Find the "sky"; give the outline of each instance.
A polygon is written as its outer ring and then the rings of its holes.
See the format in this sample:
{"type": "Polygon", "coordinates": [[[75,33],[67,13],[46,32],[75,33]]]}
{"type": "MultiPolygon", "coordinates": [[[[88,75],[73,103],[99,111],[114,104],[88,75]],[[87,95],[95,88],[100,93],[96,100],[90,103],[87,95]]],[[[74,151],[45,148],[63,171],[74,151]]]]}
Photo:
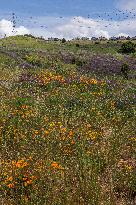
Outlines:
{"type": "Polygon", "coordinates": [[[93,36],[97,37],[102,36],[108,38],[112,36],[122,36],[120,35],[129,36],[136,36],[136,0],[0,0],[0,37],[6,36],[17,35],[30,34],[38,36],[43,36],[44,38],[53,37],[63,38],[70,39],[78,37],[86,37],[90,38],[93,36]],[[14,12],[14,18],[12,17],[14,12]]]}

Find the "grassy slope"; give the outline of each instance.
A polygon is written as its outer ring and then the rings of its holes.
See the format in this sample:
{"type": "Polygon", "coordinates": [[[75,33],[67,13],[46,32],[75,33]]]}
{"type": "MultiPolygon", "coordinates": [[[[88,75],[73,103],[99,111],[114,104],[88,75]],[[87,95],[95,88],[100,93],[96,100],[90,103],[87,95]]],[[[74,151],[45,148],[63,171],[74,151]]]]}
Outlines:
{"type": "Polygon", "coordinates": [[[63,44],[56,42],[43,42],[39,40],[21,37],[11,37],[0,41],[1,50],[0,55],[0,73],[1,115],[1,120],[0,153],[2,161],[1,178],[0,187],[2,190],[0,197],[0,201],[4,200],[4,204],[50,204],[97,205],[128,204],[134,201],[136,192],[135,159],[135,103],[134,99],[135,89],[135,79],[126,80],[121,76],[106,76],[101,79],[97,75],[90,73],[82,75],[78,70],[78,65],[81,52],[85,55],[100,54],[107,53],[122,58],[123,56],[117,54],[118,48],[115,43],[99,45],[91,45],[87,42],[81,42],[79,47],[76,46],[76,42],[63,44]],[[76,59],[76,63],[66,63],[62,59],[60,52],[67,56],[73,55],[76,59]]]}

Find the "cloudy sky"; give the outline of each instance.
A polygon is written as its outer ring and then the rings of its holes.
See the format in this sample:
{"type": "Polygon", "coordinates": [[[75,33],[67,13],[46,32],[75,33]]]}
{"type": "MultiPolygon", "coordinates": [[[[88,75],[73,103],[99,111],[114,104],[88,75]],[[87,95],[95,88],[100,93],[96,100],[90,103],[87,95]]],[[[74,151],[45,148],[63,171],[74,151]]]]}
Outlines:
{"type": "Polygon", "coordinates": [[[91,38],[93,36],[104,36],[108,38],[112,36],[118,36],[122,35],[131,36],[136,36],[136,0],[0,0],[0,37],[14,35],[29,33],[38,36],[42,36],[46,38],[51,37],[57,37],[61,38],[64,37],[68,39],[79,37],[87,37],[91,38]],[[13,17],[12,13],[15,13],[14,18],[13,17]],[[15,21],[13,24],[13,19],[15,21]]]}

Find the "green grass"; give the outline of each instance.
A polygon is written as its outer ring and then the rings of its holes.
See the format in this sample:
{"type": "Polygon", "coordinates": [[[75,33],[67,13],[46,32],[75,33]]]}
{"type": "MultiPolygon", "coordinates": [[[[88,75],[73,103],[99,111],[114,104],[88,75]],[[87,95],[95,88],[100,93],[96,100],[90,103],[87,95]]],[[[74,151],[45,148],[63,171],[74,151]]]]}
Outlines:
{"type": "MultiPolygon", "coordinates": [[[[134,203],[136,191],[135,159],[136,149],[135,126],[136,120],[134,99],[135,89],[135,79],[127,80],[120,76],[106,76],[101,79],[97,76],[90,73],[87,75],[81,75],[76,64],[65,64],[60,60],[48,58],[46,55],[40,56],[38,51],[30,51],[25,53],[24,48],[48,51],[50,49],[50,55],[60,49],[65,49],[65,52],[74,51],[75,45],[62,45],[58,43],[47,43],[43,44],[33,39],[26,39],[22,37],[11,37],[2,41],[7,48],[11,49],[11,41],[16,44],[14,49],[21,50],[16,52],[20,57],[31,64],[34,64],[32,68],[26,69],[19,67],[19,61],[1,52],[0,69],[1,82],[0,87],[1,102],[0,139],[0,156],[1,160],[0,175],[0,202],[6,205],[27,205],[31,204],[48,205],[117,205],[134,203]],[[108,80],[114,81],[117,86],[109,86],[108,80]]],[[[85,49],[97,51],[101,51],[101,45],[85,45],[85,49]]],[[[106,51],[115,53],[114,48],[110,47],[106,51]]]]}

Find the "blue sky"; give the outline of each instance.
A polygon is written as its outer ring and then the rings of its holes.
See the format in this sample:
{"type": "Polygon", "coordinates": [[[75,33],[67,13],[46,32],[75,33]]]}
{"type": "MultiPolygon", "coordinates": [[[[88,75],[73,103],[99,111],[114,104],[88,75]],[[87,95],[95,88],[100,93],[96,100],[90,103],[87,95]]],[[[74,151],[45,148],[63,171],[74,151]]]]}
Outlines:
{"type": "Polygon", "coordinates": [[[31,33],[35,35],[47,37],[53,36],[54,37],[63,37],[70,38],[78,36],[79,37],[84,36],[88,37],[95,36],[103,36],[107,37],[121,35],[134,35],[136,31],[136,19],[135,15],[136,11],[136,0],[0,0],[0,35],[6,34],[8,36],[13,34],[12,30],[13,26],[12,21],[12,15],[13,11],[16,15],[16,34],[23,34],[23,32],[31,33]]]}
{"type": "Polygon", "coordinates": [[[87,13],[90,14],[93,12],[99,12],[112,11],[115,6],[115,1],[113,0],[22,0],[0,0],[0,10],[4,12],[15,12],[24,14],[29,15],[29,14],[34,15],[60,15],[68,16],[72,15],[79,15],[86,16],[87,13]]]}

